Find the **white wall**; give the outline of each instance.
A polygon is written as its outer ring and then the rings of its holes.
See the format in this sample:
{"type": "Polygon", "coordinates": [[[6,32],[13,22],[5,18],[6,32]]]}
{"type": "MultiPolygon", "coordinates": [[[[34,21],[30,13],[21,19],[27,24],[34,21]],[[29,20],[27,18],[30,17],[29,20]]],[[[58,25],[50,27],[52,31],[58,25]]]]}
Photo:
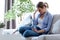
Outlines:
{"type": "Polygon", "coordinates": [[[4,12],[5,4],[5,0],[0,0],[0,22],[4,22],[4,12]]]}
{"type": "Polygon", "coordinates": [[[39,1],[47,2],[49,5],[49,9],[47,10],[49,10],[51,14],[60,14],[60,0],[31,0],[35,6],[39,1]]]}

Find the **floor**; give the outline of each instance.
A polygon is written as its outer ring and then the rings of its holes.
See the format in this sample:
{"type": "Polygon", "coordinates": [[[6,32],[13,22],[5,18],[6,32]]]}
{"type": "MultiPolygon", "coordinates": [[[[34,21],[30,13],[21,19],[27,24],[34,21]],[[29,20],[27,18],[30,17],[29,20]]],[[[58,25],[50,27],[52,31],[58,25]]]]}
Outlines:
{"type": "Polygon", "coordinates": [[[5,31],[0,30],[0,40],[25,40],[25,38],[18,32],[14,33],[16,34],[11,34],[12,32],[12,30],[3,30],[5,31]]]}

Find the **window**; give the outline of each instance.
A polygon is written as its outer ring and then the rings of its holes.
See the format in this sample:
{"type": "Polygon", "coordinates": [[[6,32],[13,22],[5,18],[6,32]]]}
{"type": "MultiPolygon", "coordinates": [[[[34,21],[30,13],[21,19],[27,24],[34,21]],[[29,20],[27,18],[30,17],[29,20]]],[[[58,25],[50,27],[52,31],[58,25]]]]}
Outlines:
{"type": "Polygon", "coordinates": [[[5,0],[1,0],[0,3],[0,22],[4,22],[4,14],[5,4],[5,0]]]}
{"type": "MultiPolygon", "coordinates": [[[[10,28],[14,29],[15,27],[16,22],[15,24],[15,19],[13,20],[9,20],[8,22],[5,18],[5,24],[7,29],[11,29],[10,28]]],[[[5,13],[12,8],[12,7],[14,0],[5,0],[5,13]]]]}

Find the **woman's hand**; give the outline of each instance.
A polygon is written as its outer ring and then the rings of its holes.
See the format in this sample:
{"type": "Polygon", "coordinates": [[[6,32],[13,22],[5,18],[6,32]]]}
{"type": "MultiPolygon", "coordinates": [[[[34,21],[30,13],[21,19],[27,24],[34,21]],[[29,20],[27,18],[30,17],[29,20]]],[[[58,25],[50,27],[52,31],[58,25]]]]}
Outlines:
{"type": "Polygon", "coordinates": [[[40,33],[39,30],[35,29],[34,31],[38,33],[40,33]]]}
{"type": "Polygon", "coordinates": [[[34,14],[36,14],[36,13],[38,10],[39,9],[35,10],[34,14]]]}
{"type": "Polygon", "coordinates": [[[34,30],[38,33],[44,33],[46,31],[44,30],[34,30]]]}
{"type": "Polygon", "coordinates": [[[34,28],[32,30],[38,33],[44,33],[46,31],[42,30],[38,30],[34,28]]]}
{"type": "Polygon", "coordinates": [[[32,28],[32,30],[38,33],[40,32],[35,28],[32,28]]]}

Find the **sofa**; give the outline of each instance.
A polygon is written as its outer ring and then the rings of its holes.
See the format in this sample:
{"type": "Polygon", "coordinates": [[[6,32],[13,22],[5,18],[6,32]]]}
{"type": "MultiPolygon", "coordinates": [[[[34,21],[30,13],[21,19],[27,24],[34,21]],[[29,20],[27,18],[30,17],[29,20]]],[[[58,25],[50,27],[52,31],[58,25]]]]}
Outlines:
{"type": "Polygon", "coordinates": [[[60,34],[58,33],[59,34],[52,33],[52,29],[54,28],[53,24],[54,25],[55,22],[56,24],[56,21],[60,20],[60,15],[57,14],[53,16],[53,18],[51,26],[49,33],[44,35],[40,35],[39,37],[32,37],[32,39],[30,40],[60,40],[60,34]]]}
{"type": "Polygon", "coordinates": [[[18,32],[16,34],[10,34],[8,33],[6,34],[4,33],[3,35],[0,34],[0,40],[60,40],[60,34],[56,34],[54,33],[54,34],[52,33],[52,28],[55,27],[53,25],[56,21],[60,20],[60,15],[55,15],[53,16],[53,21],[52,21],[52,24],[50,30],[48,34],[41,35],[37,37],[29,37],[29,38],[24,38],[24,37],[22,37],[22,35],[20,35],[18,32]],[[5,34],[5,35],[4,34],[5,34]]]}

